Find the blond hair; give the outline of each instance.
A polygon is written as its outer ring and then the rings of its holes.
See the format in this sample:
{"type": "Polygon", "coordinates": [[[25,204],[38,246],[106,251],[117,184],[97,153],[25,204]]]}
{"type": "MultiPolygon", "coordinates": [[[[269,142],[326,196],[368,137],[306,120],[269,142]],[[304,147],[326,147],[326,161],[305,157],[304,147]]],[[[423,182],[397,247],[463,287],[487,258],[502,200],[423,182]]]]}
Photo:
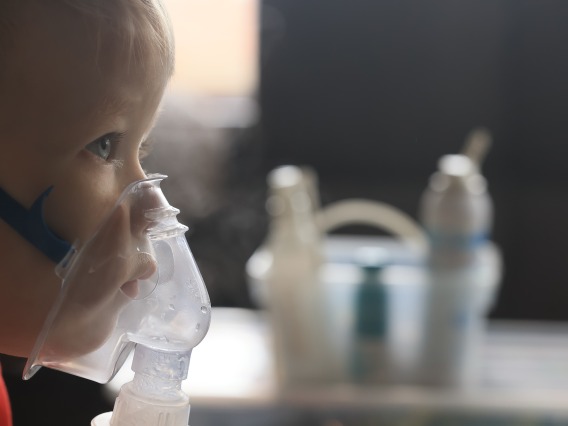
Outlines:
{"type": "Polygon", "coordinates": [[[148,66],[147,62],[150,57],[163,74],[170,78],[173,73],[175,58],[172,26],[162,0],[0,0],[0,67],[5,59],[5,51],[10,42],[10,34],[16,26],[15,19],[19,6],[28,1],[50,2],[55,5],[61,5],[77,12],[89,22],[93,23],[95,27],[95,35],[99,44],[99,48],[103,48],[102,43],[102,36],[112,34],[114,42],[122,44],[120,51],[126,55],[137,66],[148,66]]]}

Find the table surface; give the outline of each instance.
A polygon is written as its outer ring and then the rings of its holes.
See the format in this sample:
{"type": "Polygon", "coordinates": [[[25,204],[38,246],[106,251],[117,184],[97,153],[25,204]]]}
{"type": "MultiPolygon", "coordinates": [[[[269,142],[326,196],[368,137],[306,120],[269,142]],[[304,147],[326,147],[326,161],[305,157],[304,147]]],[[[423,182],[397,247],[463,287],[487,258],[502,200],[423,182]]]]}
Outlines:
{"type": "MultiPolygon", "coordinates": [[[[323,388],[305,388],[283,395],[277,388],[267,325],[261,312],[232,308],[214,308],[210,331],[207,337],[193,352],[188,380],[183,385],[191,398],[192,406],[218,410],[229,410],[238,407],[250,409],[265,409],[283,404],[316,410],[327,407],[366,408],[380,409],[397,407],[445,411],[449,410],[488,413],[547,413],[568,418],[568,324],[528,322],[490,322],[484,345],[484,362],[479,386],[466,391],[405,385],[364,388],[349,383],[341,383],[323,388]]],[[[109,398],[115,398],[121,385],[133,377],[128,361],[106,388],[109,398]]]]}

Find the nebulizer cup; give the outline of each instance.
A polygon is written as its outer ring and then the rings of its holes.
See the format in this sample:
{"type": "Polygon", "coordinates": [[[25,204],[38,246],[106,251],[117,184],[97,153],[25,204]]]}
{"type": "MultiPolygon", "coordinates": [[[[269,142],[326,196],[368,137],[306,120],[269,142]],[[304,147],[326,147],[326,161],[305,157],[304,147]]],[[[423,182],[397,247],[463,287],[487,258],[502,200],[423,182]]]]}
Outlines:
{"type": "Polygon", "coordinates": [[[59,295],[46,320],[24,371],[24,379],[30,379],[42,365],[101,383],[107,383],[120,368],[130,353],[135,348],[133,368],[139,376],[123,397],[119,396],[110,425],[132,424],[143,425],[158,424],[157,418],[174,405],[176,414],[168,414],[171,420],[163,425],[186,425],[189,414],[188,397],[181,393],[181,381],[186,378],[192,349],[205,337],[210,323],[211,307],[207,290],[184,235],[187,228],[176,220],[179,210],[169,205],[160,188],[164,175],[153,175],[127,187],[94,236],[62,261],[57,270],[63,281],[59,295]]]}

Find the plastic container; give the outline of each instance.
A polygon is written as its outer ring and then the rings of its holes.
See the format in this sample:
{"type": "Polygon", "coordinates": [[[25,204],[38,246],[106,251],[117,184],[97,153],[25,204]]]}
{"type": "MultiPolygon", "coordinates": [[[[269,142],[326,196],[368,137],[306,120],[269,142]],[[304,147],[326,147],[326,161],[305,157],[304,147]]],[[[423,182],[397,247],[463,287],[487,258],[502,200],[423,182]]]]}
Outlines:
{"type": "Polygon", "coordinates": [[[256,272],[253,290],[261,303],[268,308],[268,316],[271,324],[277,373],[280,385],[284,389],[305,384],[323,382],[333,376],[335,368],[329,347],[331,337],[324,321],[324,301],[319,274],[323,259],[321,235],[314,219],[314,205],[310,193],[308,177],[301,169],[289,166],[276,169],[268,177],[270,191],[267,207],[271,219],[269,235],[263,246],[250,261],[256,272]]]}
{"type": "Polygon", "coordinates": [[[439,162],[439,171],[432,176],[428,187],[422,197],[420,209],[420,219],[429,238],[430,252],[430,266],[434,268],[469,267],[475,265],[481,247],[487,243],[492,224],[493,212],[492,202],[487,190],[487,184],[485,178],[479,174],[475,165],[466,155],[444,155],[439,162]]]}
{"type": "Polygon", "coordinates": [[[347,263],[353,261],[353,252],[346,253],[341,259],[326,258],[325,236],[334,229],[353,224],[362,224],[378,228],[391,233],[411,250],[423,253],[426,249],[427,241],[421,228],[408,216],[394,207],[376,201],[355,199],[342,200],[320,209],[317,176],[312,169],[304,167],[282,166],[272,171],[268,177],[269,196],[267,202],[267,209],[270,219],[269,231],[265,241],[247,262],[246,270],[251,296],[258,306],[265,309],[271,321],[276,363],[282,387],[346,380],[350,378],[351,348],[353,341],[350,319],[343,318],[341,312],[353,312],[352,299],[342,297],[348,292],[347,283],[330,285],[327,275],[329,262],[337,261],[347,263]]]}
{"type": "Polygon", "coordinates": [[[425,271],[425,300],[420,365],[418,373],[420,380],[428,384],[460,386],[476,385],[480,356],[480,341],[485,330],[485,316],[492,302],[500,276],[500,259],[499,252],[489,239],[492,223],[493,209],[485,178],[480,174],[479,166],[468,154],[445,155],[440,159],[438,171],[431,177],[429,186],[424,193],[421,202],[420,217],[429,238],[430,248],[425,271]]]}

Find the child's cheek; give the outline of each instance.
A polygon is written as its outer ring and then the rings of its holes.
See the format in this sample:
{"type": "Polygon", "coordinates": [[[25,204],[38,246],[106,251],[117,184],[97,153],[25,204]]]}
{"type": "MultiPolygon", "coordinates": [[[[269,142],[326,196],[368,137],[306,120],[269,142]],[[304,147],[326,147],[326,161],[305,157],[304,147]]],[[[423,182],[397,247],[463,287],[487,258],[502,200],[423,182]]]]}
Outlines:
{"type": "Polygon", "coordinates": [[[44,206],[44,217],[47,224],[57,236],[72,244],[78,241],[82,243],[89,239],[100,225],[101,221],[106,217],[114,205],[118,195],[97,185],[93,190],[84,185],[80,185],[80,180],[70,181],[55,185],[44,206]]]}

